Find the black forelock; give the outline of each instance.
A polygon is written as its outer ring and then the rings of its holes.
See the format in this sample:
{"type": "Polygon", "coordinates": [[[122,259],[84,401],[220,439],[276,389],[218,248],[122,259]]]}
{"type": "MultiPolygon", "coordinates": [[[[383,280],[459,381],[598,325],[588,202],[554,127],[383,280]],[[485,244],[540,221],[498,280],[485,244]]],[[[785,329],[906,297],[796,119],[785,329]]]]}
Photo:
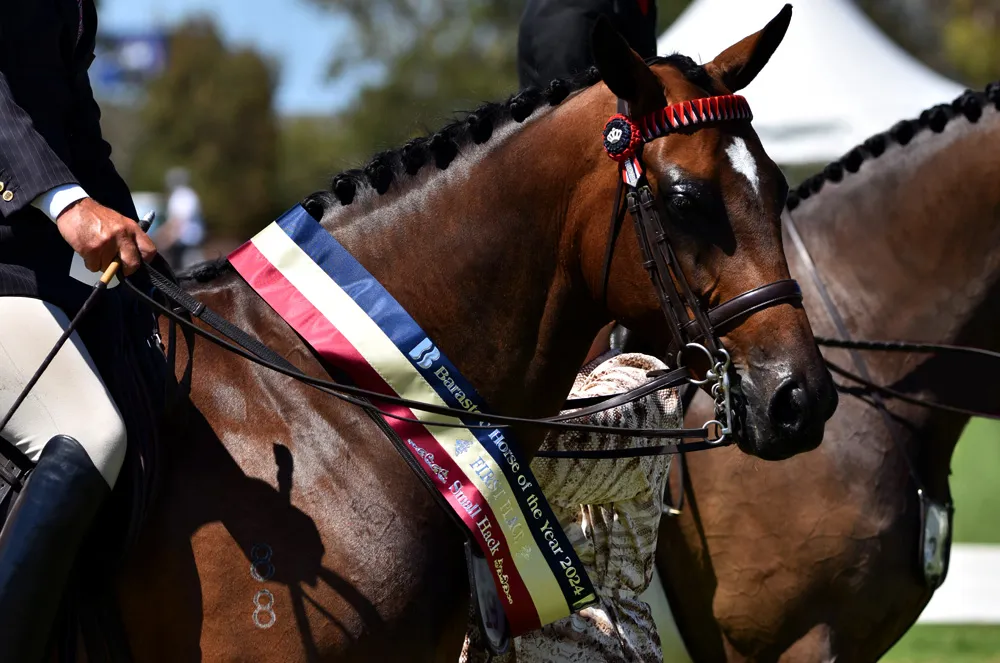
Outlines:
{"type": "Polygon", "coordinates": [[[716,82],[707,71],[703,65],[698,64],[688,56],[677,53],[664,56],[657,56],[647,59],[646,63],[651,66],[659,64],[670,65],[679,71],[686,80],[708,92],[713,92],[717,86],[716,82]]]}

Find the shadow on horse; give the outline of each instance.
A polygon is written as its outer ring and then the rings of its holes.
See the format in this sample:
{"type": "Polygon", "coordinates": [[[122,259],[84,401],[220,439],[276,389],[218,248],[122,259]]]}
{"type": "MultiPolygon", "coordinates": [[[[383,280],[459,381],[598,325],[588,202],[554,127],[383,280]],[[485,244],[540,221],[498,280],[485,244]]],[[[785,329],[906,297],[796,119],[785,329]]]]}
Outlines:
{"type": "MultiPolygon", "coordinates": [[[[124,627],[135,661],[455,661],[466,629],[468,591],[461,536],[366,412],[195,339],[173,338],[163,322],[185,401],[171,413],[164,444],[165,466],[163,487],[118,583],[124,627]]],[[[306,209],[380,281],[498,412],[527,418],[557,414],[597,330],[615,319],[661,349],[670,333],[633,232],[609,239],[607,214],[614,204],[620,172],[602,148],[601,131],[620,98],[638,118],[679,102],[729,94],[749,84],[779,44],[791,15],[788,7],[769,26],[726,50],[705,67],[678,55],[645,63],[604,23],[594,33],[597,67],[578,82],[555,81],[544,90],[525,90],[502,104],[488,104],[435,134],[376,156],[365,168],[335,176],[330,190],[307,198],[306,209]],[[604,269],[608,242],[613,249],[607,275],[604,269]]],[[[767,283],[789,278],[778,221],[788,191],[783,176],[764,152],[748,120],[688,126],[645,145],[642,160],[678,264],[674,266],[706,309],[767,283]]],[[[816,447],[837,401],[801,306],[782,302],[742,319],[720,338],[734,360],[742,451],[779,460],[816,447]]],[[[223,264],[198,268],[184,285],[198,300],[258,338],[309,375],[320,379],[332,372],[234,272],[223,264]]],[[[543,430],[526,426],[518,431],[523,455],[529,460],[541,443],[543,430]]]]}

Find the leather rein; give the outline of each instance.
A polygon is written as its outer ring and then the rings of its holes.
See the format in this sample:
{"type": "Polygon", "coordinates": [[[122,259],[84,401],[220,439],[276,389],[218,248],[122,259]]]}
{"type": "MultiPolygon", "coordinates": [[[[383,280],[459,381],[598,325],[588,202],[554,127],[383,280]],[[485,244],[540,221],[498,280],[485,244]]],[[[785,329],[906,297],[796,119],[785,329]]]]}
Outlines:
{"type": "MultiPolygon", "coordinates": [[[[874,402],[885,413],[883,397],[935,410],[967,416],[1000,419],[1000,409],[983,410],[958,407],[914,396],[873,382],[867,364],[859,351],[937,354],[963,354],[996,361],[1000,359],[1000,352],[973,347],[931,343],[918,343],[898,341],[878,341],[853,339],[800,234],[789,211],[783,218],[790,237],[807,273],[815,286],[828,316],[836,329],[839,338],[815,336],[817,344],[824,347],[846,349],[850,353],[855,372],[850,371],[828,360],[827,365],[832,372],[870,391],[874,402]]],[[[848,388],[841,387],[841,391],[852,392],[848,388]]]]}
{"type": "MultiPolygon", "coordinates": [[[[604,146],[610,157],[619,162],[621,178],[615,198],[604,271],[606,283],[616,238],[621,227],[623,190],[644,255],[645,262],[672,333],[672,348],[679,348],[674,368],[650,373],[650,382],[628,392],[598,397],[566,400],[562,414],[541,419],[478,413],[482,425],[470,427],[489,429],[514,425],[524,425],[558,430],[646,437],[696,440],[633,449],[572,451],[540,451],[536,456],[602,459],[675,454],[685,451],[696,451],[732,444],[732,410],[729,385],[731,362],[718,337],[759,311],[783,303],[801,303],[799,284],[790,279],[760,286],[707,310],[701,306],[681,270],[649,184],[642,172],[641,144],[678,130],[712,122],[747,120],[753,118],[746,100],[735,94],[672,104],[632,122],[625,102],[618,101],[619,114],[610,119],[604,130],[604,146]],[[633,402],[658,391],[688,384],[707,386],[716,399],[718,418],[698,428],[662,429],[628,429],[579,423],[574,421],[633,402]],[[681,352],[687,348],[708,356],[712,367],[702,379],[695,379],[684,363],[681,352]]],[[[180,306],[184,314],[173,310],[133,287],[137,294],[161,314],[213,343],[258,364],[312,386],[382,417],[407,419],[379,409],[369,401],[389,403],[444,416],[467,415],[465,411],[390,396],[346,384],[309,377],[260,342],[211,311],[171,281],[149,268],[151,280],[164,296],[180,306]],[[197,317],[220,333],[221,337],[193,324],[184,313],[197,317]]],[[[456,421],[421,422],[425,425],[471,428],[456,421]]]]}
{"type": "MultiPolygon", "coordinates": [[[[675,131],[709,123],[753,119],[746,100],[736,94],[675,103],[633,121],[623,100],[618,101],[619,113],[610,119],[604,130],[604,146],[610,157],[620,164],[620,178],[613,206],[604,271],[603,286],[608,280],[616,240],[622,223],[622,192],[633,221],[644,259],[672,334],[672,348],[677,351],[674,369],[649,373],[650,381],[634,390],[614,395],[565,401],[563,410],[571,410],[552,417],[533,418],[477,413],[481,425],[468,425],[455,420],[467,411],[395,397],[332,380],[313,379],[259,340],[211,310],[149,264],[142,267],[159,294],[172,305],[165,304],[127,278],[121,281],[153,309],[184,329],[250,361],[365,409],[370,414],[434,426],[491,429],[522,425],[577,432],[695,440],[633,449],[539,452],[537,456],[601,459],[674,454],[732,444],[733,420],[730,393],[730,357],[718,338],[756,312],[781,303],[801,303],[801,290],[794,280],[781,280],[751,290],[710,309],[703,308],[682,272],[642,166],[642,144],[675,131]],[[708,387],[715,398],[717,418],[698,428],[662,429],[629,429],[580,423],[573,421],[633,402],[657,391],[690,384],[708,387]],[[433,422],[413,420],[381,410],[370,401],[391,403],[453,419],[433,422]],[[695,350],[707,356],[712,367],[702,379],[693,378],[682,357],[684,350],[695,350]],[[191,318],[198,318],[216,333],[195,324],[191,318]]],[[[11,443],[0,437],[0,451],[24,472],[35,464],[11,443]]],[[[17,478],[0,467],[0,479],[19,483],[17,478]]]]}

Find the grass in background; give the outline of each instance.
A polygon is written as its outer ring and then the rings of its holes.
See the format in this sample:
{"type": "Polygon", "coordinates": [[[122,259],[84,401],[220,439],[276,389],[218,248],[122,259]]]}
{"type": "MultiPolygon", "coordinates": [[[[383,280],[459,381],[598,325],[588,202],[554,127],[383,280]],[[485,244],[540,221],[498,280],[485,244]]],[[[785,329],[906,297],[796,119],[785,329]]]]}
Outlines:
{"type": "Polygon", "coordinates": [[[1000,626],[995,625],[971,626],[933,625],[920,624],[913,627],[906,635],[881,661],[888,663],[1000,663],[1000,626]]]}
{"type": "Polygon", "coordinates": [[[955,451],[952,461],[951,490],[955,506],[955,524],[954,541],[968,543],[1000,543],[1000,460],[1000,420],[973,419],[967,427],[955,451]]]}
{"type": "MultiPolygon", "coordinates": [[[[966,543],[1000,543],[1000,474],[1000,421],[975,419],[970,422],[957,446],[952,462],[951,489],[956,509],[954,541],[966,543]]],[[[935,625],[922,624],[914,626],[882,660],[888,663],[1000,663],[1000,625],[935,625]]]]}

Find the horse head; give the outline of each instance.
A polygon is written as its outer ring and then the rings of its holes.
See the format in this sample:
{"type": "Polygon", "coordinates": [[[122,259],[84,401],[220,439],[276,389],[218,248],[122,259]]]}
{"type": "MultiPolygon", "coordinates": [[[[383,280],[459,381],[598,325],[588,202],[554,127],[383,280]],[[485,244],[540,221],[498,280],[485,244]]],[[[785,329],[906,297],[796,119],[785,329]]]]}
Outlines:
{"type": "MultiPolygon", "coordinates": [[[[627,165],[641,170],[652,196],[648,207],[659,215],[662,238],[652,237],[648,245],[665,238],[670,250],[664,257],[675,292],[690,294],[681,307],[672,306],[686,334],[678,335],[670,325],[671,310],[650,282],[651,250],[635,232],[622,233],[606,261],[608,242],[607,200],[612,164],[604,162],[594,171],[604,184],[584,187],[583,209],[595,211],[578,225],[584,275],[595,298],[605,300],[609,314],[671,358],[684,349],[686,339],[708,345],[715,334],[735,366],[733,388],[739,445],[744,451],[766,459],[780,459],[815,448],[822,439],[825,423],[836,408],[837,396],[798,298],[748,298],[745,294],[759,287],[791,279],[782,246],[780,219],[788,188],[781,171],[765,152],[749,120],[748,104],[733,94],[748,85],[763,68],[783,38],[792,14],[788,5],[764,29],[731,46],[703,67],[679,54],[644,62],[607,23],[599,22],[593,33],[593,53],[604,84],[594,105],[607,113],[616,97],[630,120],[605,130],[605,143],[637,128],[641,135],[627,165]],[[708,315],[713,307],[741,296],[743,305],[735,317],[708,315]],[[699,328],[699,318],[711,318],[710,334],[686,333],[699,328]]],[[[705,353],[689,353],[676,361],[695,363],[705,353]]]]}

